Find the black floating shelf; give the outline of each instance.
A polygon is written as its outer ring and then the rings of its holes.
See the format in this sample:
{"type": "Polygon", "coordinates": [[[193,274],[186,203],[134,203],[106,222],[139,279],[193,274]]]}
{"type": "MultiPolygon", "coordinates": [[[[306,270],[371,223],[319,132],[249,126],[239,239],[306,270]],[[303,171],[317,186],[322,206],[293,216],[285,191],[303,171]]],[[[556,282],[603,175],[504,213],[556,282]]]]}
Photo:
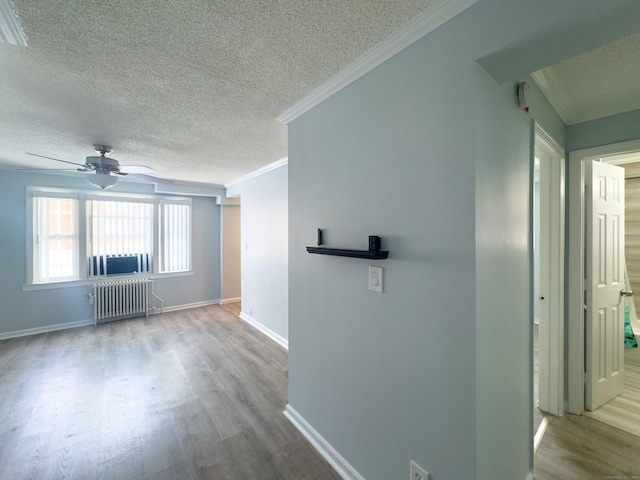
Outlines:
{"type": "Polygon", "coordinates": [[[305,247],[309,253],[318,254],[338,256],[369,259],[379,260],[388,258],[389,251],[372,250],[356,250],[342,249],[319,247],[309,247],[305,247]]]}

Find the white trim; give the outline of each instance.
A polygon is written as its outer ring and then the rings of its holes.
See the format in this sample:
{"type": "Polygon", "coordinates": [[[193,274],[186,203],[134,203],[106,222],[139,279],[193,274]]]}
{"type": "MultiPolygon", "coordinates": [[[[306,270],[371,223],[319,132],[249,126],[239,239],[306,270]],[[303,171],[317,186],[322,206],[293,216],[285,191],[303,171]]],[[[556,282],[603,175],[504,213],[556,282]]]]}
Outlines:
{"type": "Polygon", "coordinates": [[[567,349],[567,409],[570,413],[581,414],[584,410],[584,342],[585,338],[584,321],[584,207],[585,200],[584,189],[584,164],[586,160],[602,159],[606,157],[640,151],[640,140],[622,142],[569,152],[569,181],[567,194],[569,198],[568,265],[568,294],[567,301],[568,307],[567,332],[568,336],[567,349]]]}
{"type": "Polygon", "coordinates": [[[535,478],[533,472],[529,472],[525,478],[525,480],[535,480],[535,478]]]}
{"type": "Polygon", "coordinates": [[[261,332],[283,347],[288,350],[288,340],[284,338],[278,334],[243,312],[242,311],[238,317],[261,332]]]}
{"type": "Polygon", "coordinates": [[[16,11],[8,0],[0,0],[0,42],[4,42],[20,46],[27,46],[27,39],[19,19],[16,11]]]}
{"type": "Polygon", "coordinates": [[[602,159],[605,157],[622,155],[640,151],[640,139],[637,140],[634,140],[600,146],[571,152],[571,156],[575,156],[576,158],[589,159],[595,159],[597,158],[602,159]]]}
{"type": "Polygon", "coordinates": [[[584,410],[584,299],[584,284],[583,280],[584,270],[583,260],[584,244],[583,226],[584,212],[584,167],[583,162],[578,152],[569,152],[569,161],[568,201],[569,205],[568,216],[568,267],[567,278],[568,282],[567,299],[568,314],[567,329],[567,411],[574,414],[581,414],[584,410]]]}
{"type": "Polygon", "coordinates": [[[241,297],[236,297],[234,298],[222,299],[220,303],[223,305],[226,304],[236,303],[241,302],[241,297]]]}
{"type": "Polygon", "coordinates": [[[166,313],[176,311],[212,305],[221,305],[221,299],[216,299],[214,300],[210,300],[178,305],[166,307],[163,306],[162,313],[166,313]]]}
{"type": "MultiPolygon", "coordinates": [[[[288,157],[285,157],[279,160],[278,160],[256,170],[229,182],[224,185],[226,189],[237,186],[237,185],[254,178],[264,174],[270,171],[278,168],[284,165],[288,165],[288,157]]],[[[232,193],[233,197],[239,195],[239,192],[235,193],[232,193]]],[[[229,196],[228,192],[226,196],[229,196]]]]}
{"type": "Polygon", "coordinates": [[[291,422],[336,471],[344,480],[365,480],[363,476],[340,455],[290,404],[287,404],[283,413],[286,418],[291,422]]]}
{"type": "Polygon", "coordinates": [[[23,284],[21,288],[23,292],[75,287],[90,286],[97,282],[102,281],[126,279],[139,278],[150,278],[156,280],[161,280],[167,278],[175,277],[194,276],[195,272],[192,270],[189,271],[179,272],[172,272],[149,274],[143,274],[104,276],[100,276],[92,277],[87,279],[58,282],[23,284]]]}
{"type": "Polygon", "coordinates": [[[533,450],[534,456],[537,451],[539,447],[549,424],[549,416],[543,416],[542,420],[534,437],[534,446],[533,450]]]}
{"type": "Polygon", "coordinates": [[[539,71],[532,73],[531,76],[534,81],[543,92],[550,102],[555,108],[558,114],[566,125],[570,125],[576,123],[580,120],[575,110],[568,100],[568,97],[562,88],[561,84],[552,73],[548,67],[539,71]]]}
{"type": "Polygon", "coordinates": [[[614,165],[623,165],[640,161],[640,152],[634,151],[635,152],[618,155],[611,157],[603,159],[603,162],[608,163],[614,165]]]}
{"type": "Polygon", "coordinates": [[[306,112],[375,68],[412,44],[459,14],[477,2],[479,0],[445,0],[434,8],[430,9],[415,17],[393,34],[379,43],[342,71],[281,114],[276,120],[281,123],[288,124],[306,112]]]}
{"type": "MultiPolygon", "coordinates": [[[[94,318],[91,319],[59,324],[8,332],[0,333],[0,340],[51,332],[85,326],[94,325],[94,318]]],[[[188,309],[212,305],[221,305],[222,301],[219,299],[214,300],[210,300],[166,307],[162,307],[162,312],[157,312],[155,306],[153,309],[153,315],[188,309]]]]}
{"type": "Polygon", "coordinates": [[[565,152],[538,124],[534,124],[535,145],[540,158],[540,244],[545,246],[541,253],[547,252],[546,258],[540,258],[540,295],[544,300],[534,298],[534,302],[540,302],[539,353],[539,409],[561,417],[564,413],[564,358],[564,298],[565,206],[565,178],[564,174],[565,152]]]}
{"type": "Polygon", "coordinates": [[[74,328],[94,325],[94,320],[92,317],[91,319],[46,326],[26,329],[9,332],[0,333],[0,340],[3,340],[33,335],[74,328]]]}

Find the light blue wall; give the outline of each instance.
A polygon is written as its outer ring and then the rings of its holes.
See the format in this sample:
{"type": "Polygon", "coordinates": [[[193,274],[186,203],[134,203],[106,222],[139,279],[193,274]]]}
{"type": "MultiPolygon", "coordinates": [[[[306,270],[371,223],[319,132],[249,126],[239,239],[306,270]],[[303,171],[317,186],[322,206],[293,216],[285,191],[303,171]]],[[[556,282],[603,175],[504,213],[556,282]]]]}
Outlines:
{"type": "Polygon", "coordinates": [[[290,341],[289,404],[367,480],[406,479],[411,457],[437,478],[475,478],[476,454],[475,236],[474,71],[470,59],[469,36],[455,27],[439,29],[293,122],[289,127],[290,251],[290,341]],[[380,235],[383,249],[390,251],[389,259],[380,262],[307,254],[305,246],[315,244],[316,228],[324,228],[326,247],[367,249],[367,235],[380,235]],[[368,264],[384,267],[384,294],[367,291],[368,264]]]}
{"type": "MultiPolygon", "coordinates": [[[[27,249],[26,226],[26,186],[37,186],[82,189],[89,190],[86,180],[81,177],[77,178],[54,175],[41,175],[4,171],[0,171],[0,272],[0,335],[23,330],[45,328],[55,325],[85,321],[93,317],[93,311],[87,297],[91,286],[81,286],[32,291],[22,291],[22,286],[26,281],[26,261],[27,249]]],[[[155,291],[165,300],[165,307],[169,307],[209,301],[220,300],[220,209],[214,198],[193,197],[193,262],[195,275],[182,277],[158,278],[155,283],[155,291]]],[[[121,182],[112,191],[135,193],[149,193],[153,191],[152,186],[121,182]]]]}
{"type": "MultiPolygon", "coordinates": [[[[491,53],[580,21],[572,2],[486,0],[479,3],[289,124],[289,280],[290,346],[289,405],[367,480],[407,478],[410,458],[425,467],[434,478],[524,479],[532,468],[532,401],[531,234],[530,227],[532,120],[536,120],[561,144],[565,141],[564,125],[536,87],[532,89],[530,114],[515,105],[514,86],[529,77],[519,74],[500,84],[494,79],[507,72],[491,53]],[[374,263],[384,268],[384,294],[367,291],[367,268],[372,261],[307,254],[305,246],[315,244],[316,228],[324,228],[326,247],[365,248],[367,235],[380,235],[390,258],[374,263]],[[475,60],[490,57],[493,72],[486,72],[475,60]],[[523,28],[522,11],[532,13],[523,28]]],[[[553,52],[534,56],[536,63],[555,60],[553,52]]]]}
{"type": "Polygon", "coordinates": [[[498,86],[479,65],[476,69],[476,277],[476,343],[477,479],[506,478],[523,479],[528,468],[532,468],[532,384],[532,341],[531,282],[532,235],[531,228],[531,117],[515,105],[512,84],[498,86]]]}
{"type": "Polygon", "coordinates": [[[241,252],[242,264],[241,271],[242,313],[285,341],[289,339],[288,322],[288,216],[288,166],[285,164],[237,184],[227,189],[228,196],[241,196],[241,252]]]}
{"type": "Polygon", "coordinates": [[[571,151],[627,141],[640,139],[640,110],[633,111],[611,116],[604,118],[572,125],[567,127],[567,150],[571,151]]]}

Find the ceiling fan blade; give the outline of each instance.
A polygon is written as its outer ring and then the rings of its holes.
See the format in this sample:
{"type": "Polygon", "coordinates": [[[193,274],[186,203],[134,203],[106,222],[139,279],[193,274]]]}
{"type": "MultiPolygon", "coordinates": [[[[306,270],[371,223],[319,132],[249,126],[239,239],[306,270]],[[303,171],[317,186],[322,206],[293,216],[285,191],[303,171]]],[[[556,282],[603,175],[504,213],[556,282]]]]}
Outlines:
{"type": "Polygon", "coordinates": [[[145,174],[154,172],[153,168],[141,165],[119,165],[119,169],[121,173],[130,174],[145,174]]]}
{"type": "Polygon", "coordinates": [[[132,173],[127,176],[127,178],[144,182],[160,184],[173,184],[173,181],[166,179],[152,176],[140,173],[132,173]]]}
{"type": "Polygon", "coordinates": [[[82,172],[89,171],[83,168],[16,168],[17,171],[78,171],[82,172]]]}
{"type": "Polygon", "coordinates": [[[82,167],[87,167],[85,166],[87,165],[60,159],[58,159],[41,155],[28,152],[25,152],[29,155],[43,158],[61,162],[79,166],[82,167]]]}

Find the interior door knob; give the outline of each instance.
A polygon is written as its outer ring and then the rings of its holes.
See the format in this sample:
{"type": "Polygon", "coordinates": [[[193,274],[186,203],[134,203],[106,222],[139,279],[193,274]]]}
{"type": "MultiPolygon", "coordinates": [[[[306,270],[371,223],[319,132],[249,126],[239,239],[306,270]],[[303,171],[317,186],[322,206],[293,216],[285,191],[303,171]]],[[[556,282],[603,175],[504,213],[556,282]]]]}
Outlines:
{"type": "Polygon", "coordinates": [[[620,294],[621,296],[625,296],[630,297],[633,295],[633,291],[631,290],[621,289],[620,294]]]}

